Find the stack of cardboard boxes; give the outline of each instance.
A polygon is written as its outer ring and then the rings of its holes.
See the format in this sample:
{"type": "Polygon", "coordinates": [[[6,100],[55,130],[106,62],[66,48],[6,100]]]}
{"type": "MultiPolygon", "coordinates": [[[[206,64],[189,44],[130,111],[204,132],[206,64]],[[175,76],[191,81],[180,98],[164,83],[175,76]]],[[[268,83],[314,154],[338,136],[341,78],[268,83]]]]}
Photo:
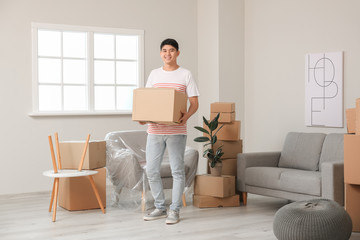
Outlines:
{"type": "MultiPolygon", "coordinates": [[[[87,176],[83,177],[67,178],[60,178],[59,191],[59,206],[60,206],[68,210],[78,210],[95,209],[100,208],[90,183],[87,176]]],[[[94,181],[97,188],[104,207],[106,207],[106,167],[105,169],[106,161],[106,141],[90,141],[87,150],[84,161],[83,168],[81,169],[94,170],[99,172],[93,176],[94,181]]],[[[59,142],[62,169],[77,169],[82,155],[85,142],[70,142],[59,142]]]]}
{"type": "Polygon", "coordinates": [[[242,141],[240,138],[240,121],[235,120],[235,103],[222,102],[211,103],[211,114],[210,119],[215,118],[218,113],[220,113],[218,129],[222,125],[224,125],[221,130],[217,134],[217,141],[215,145],[215,149],[222,146],[224,154],[221,159],[222,161],[222,176],[200,175],[195,178],[193,205],[200,208],[211,207],[232,207],[240,205],[239,195],[235,194],[235,181],[237,173],[237,154],[242,152],[242,141]]]}
{"type": "Polygon", "coordinates": [[[360,134],[360,99],[356,99],[356,108],[348,109],[346,110],[347,128],[348,134],[344,134],[344,171],[345,193],[345,209],[349,214],[352,220],[353,226],[353,232],[360,232],[360,207],[359,203],[360,197],[360,134]]]}
{"type": "Polygon", "coordinates": [[[219,122],[219,126],[224,125],[222,129],[217,133],[217,141],[214,146],[216,149],[221,146],[224,153],[221,159],[223,167],[222,168],[222,175],[231,175],[236,177],[237,173],[237,154],[242,152],[243,145],[240,136],[240,132],[241,122],[236,120],[235,119],[235,103],[227,102],[216,102],[211,104],[210,111],[211,109],[211,114],[210,119],[215,118],[218,113],[220,113],[219,122]]]}

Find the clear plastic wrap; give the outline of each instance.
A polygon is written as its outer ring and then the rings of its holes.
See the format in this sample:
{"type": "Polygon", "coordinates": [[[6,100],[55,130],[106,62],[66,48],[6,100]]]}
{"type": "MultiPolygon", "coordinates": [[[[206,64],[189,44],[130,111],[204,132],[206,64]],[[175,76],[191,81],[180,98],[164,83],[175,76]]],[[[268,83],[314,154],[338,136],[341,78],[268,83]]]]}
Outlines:
{"type": "MultiPolygon", "coordinates": [[[[126,209],[141,209],[142,201],[142,194],[145,194],[145,209],[153,208],[153,201],[146,176],[146,145],[147,135],[146,131],[118,131],[108,133],[105,138],[107,146],[106,157],[106,165],[108,178],[113,185],[113,190],[111,200],[111,205],[126,209]]],[[[187,203],[192,200],[192,184],[196,174],[199,154],[197,150],[186,147],[185,154],[185,191],[187,203]]],[[[171,196],[172,180],[171,176],[164,177],[162,173],[162,178],[164,190],[167,202],[171,201],[171,196]]],[[[169,172],[169,163],[168,154],[165,153],[161,168],[161,172],[169,172]]]]}

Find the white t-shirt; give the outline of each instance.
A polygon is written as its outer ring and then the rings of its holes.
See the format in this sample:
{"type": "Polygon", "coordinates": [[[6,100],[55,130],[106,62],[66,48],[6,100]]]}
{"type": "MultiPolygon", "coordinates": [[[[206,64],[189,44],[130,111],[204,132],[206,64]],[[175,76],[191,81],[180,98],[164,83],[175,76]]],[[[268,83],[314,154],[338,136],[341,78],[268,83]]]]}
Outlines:
{"type": "MultiPolygon", "coordinates": [[[[173,71],[166,71],[161,67],[156,69],[152,70],[148,78],[146,85],[147,88],[174,88],[178,91],[186,93],[188,97],[199,96],[199,92],[195,82],[190,71],[184,68],[180,67],[173,71]]],[[[186,125],[169,125],[149,123],[147,132],[150,134],[172,135],[179,134],[187,134],[186,125]]]]}

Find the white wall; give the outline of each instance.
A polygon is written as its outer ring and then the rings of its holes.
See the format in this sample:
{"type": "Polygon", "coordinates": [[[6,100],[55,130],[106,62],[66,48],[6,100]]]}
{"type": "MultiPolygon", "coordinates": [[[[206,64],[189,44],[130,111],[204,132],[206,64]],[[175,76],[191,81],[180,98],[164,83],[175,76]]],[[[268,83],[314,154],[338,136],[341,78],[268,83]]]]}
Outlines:
{"type": "MultiPolygon", "coordinates": [[[[27,115],[31,110],[31,21],[39,22],[107,27],[134,28],[145,29],[145,79],[152,69],[161,65],[158,46],[161,40],[167,37],[173,37],[179,40],[181,46],[180,64],[190,69],[197,80],[201,92],[199,113],[190,120],[189,129],[188,144],[202,149],[191,140],[199,134],[192,127],[202,123],[201,117],[210,115],[210,103],[216,101],[236,101],[237,118],[242,120],[242,135],[245,152],[260,151],[275,151],[281,149],[287,131],[324,132],[345,132],[345,128],[318,128],[304,127],[304,54],[311,53],[333,51],[344,51],[344,107],[355,107],[355,99],[360,96],[360,71],[358,57],[360,53],[360,33],[358,25],[360,21],[360,1],[356,0],[296,0],[292,1],[284,0],[177,0],[102,0],[53,1],[39,0],[0,0],[0,78],[1,82],[0,95],[1,122],[0,131],[1,135],[0,144],[2,170],[0,177],[0,194],[49,190],[52,182],[41,175],[42,171],[51,168],[47,139],[48,134],[58,131],[62,140],[83,139],[89,131],[95,139],[102,139],[106,133],[113,130],[134,129],[142,129],[139,125],[132,122],[130,116],[54,117],[44,117],[32,118],[27,115]]],[[[207,168],[203,161],[200,167],[201,172],[207,168]]]]}
{"type": "MultiPolygon", "coordinates": [[[[224,102],[235,102],[235,108],[236,120],[244,121],[244,92],[245,91],[244,86],[244,0],[220,0],[219,3],[219,101],[224,102]]],[[[245,129],[242,123],[241,136],[244,136],[245,129]]]]}
{"type": "MultiPolygon", "coordinates": [[[[200,104],[198,120],[202,126],[202,116],[210,119],[210,104],[217,101],[230,102],[235,102],[236,106],[236,118],[242,121],[244,110],[244,76],[243,72],[244,62],[244,33],[243,29],[244,25],[244,0],[198,0],[198,76],[200,91],[200,104]]],[[[206,173],[207,169],[207,160],[201,157],[199,163],[198,173],[206,173]]],[[[201,154],[203,149],[200,143],[198,149],[201,154]]]]}
{"type": "MultiPolygon", "coordinates": [[[[198,14],[197,18],[198,30],[198,75],[200,93],[199,102],[198,118],[199,126],[202,126],[202,117],[210,118],[210,103],[213,102],[219,101],[219,29],[218,0],[198,0],[198,14]]],[[[198,168],[198,173],[204,174],[207,170],[207,163],[206,159],[201,157],[203,150],[202,144],[198,143],[198,151],[200,152],[200,156],[198,168]]],[[[203,134],[198,131],[197,136],[201,136],[203,134]]]]}
{"type": "Polygon", "coordinates": [[[344,51],[344,107],[355,107],[355,99],[360,97],[360,70],[359,66],[360,46],[359,16],[360,1],[356,0],[315,0],[290,1],[286,0],[245,0],[245,7],[245,148],[246,152],[259,151],[276,151],[281,149],[287,131],[322,132],[346,132],[345,128],[327,128],[305,127],[304,118],[304,85],[305,62],[304,57],[306,53],[315,53],[339,51],[344,51]]]}
{"type": "MultiPolygon", "coordinates": [[[[78,140],[85,139],[88,133],[92,134],[92,139],[103,139],[107,132],[115,130],[140,129],[145,129],[132,121],[130,115],[114,116],[52,117],[28,117],[31,110],[32,88],[31,69],[31,22],[93,26],[145,29],[145,80],[153,68],[159,67],[162,63],[159,54],[159,44],[165,38],[170,37],[175,38],[179,41],[181,52],[179,63],[190,70],[197,78],[197,2],[192,0],[173,1],[165,0],[75,0],[50,1],[44,0],[0,0],[0,78],[1,82],[0,93],[1,124],[0,129],[1,136],[0,140],[1,154],[0,194],[7,194],[51,190],[51,180],[41,175],[43,171],[51,168],[51,159],[47,139],[48,135],[58,131],[61,140],[78,140]]],[[[188,137],[190,145],[197,146],[193,144],[194,133],[190,132],[188,137]]],[[[197,120],[197,115],[189,122],[189,129],[193,126],[197,120]]]]}

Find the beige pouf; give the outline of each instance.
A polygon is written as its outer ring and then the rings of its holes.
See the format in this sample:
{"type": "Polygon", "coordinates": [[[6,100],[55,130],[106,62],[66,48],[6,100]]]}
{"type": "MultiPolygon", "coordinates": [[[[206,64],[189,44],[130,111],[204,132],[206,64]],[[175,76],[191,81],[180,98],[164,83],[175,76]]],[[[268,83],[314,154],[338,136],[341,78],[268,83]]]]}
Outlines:
{"type": "Polygon", "coordinates": [[[280,240],[347,240],[350,238],[352,230],[352,222],[350,216],[344,209],[344,208],[334,201],[325,199],[313,199],[311,200],[294,202],[283,207],[276,212],[273,225],[273,231],[276,237],[280,240]]]}

